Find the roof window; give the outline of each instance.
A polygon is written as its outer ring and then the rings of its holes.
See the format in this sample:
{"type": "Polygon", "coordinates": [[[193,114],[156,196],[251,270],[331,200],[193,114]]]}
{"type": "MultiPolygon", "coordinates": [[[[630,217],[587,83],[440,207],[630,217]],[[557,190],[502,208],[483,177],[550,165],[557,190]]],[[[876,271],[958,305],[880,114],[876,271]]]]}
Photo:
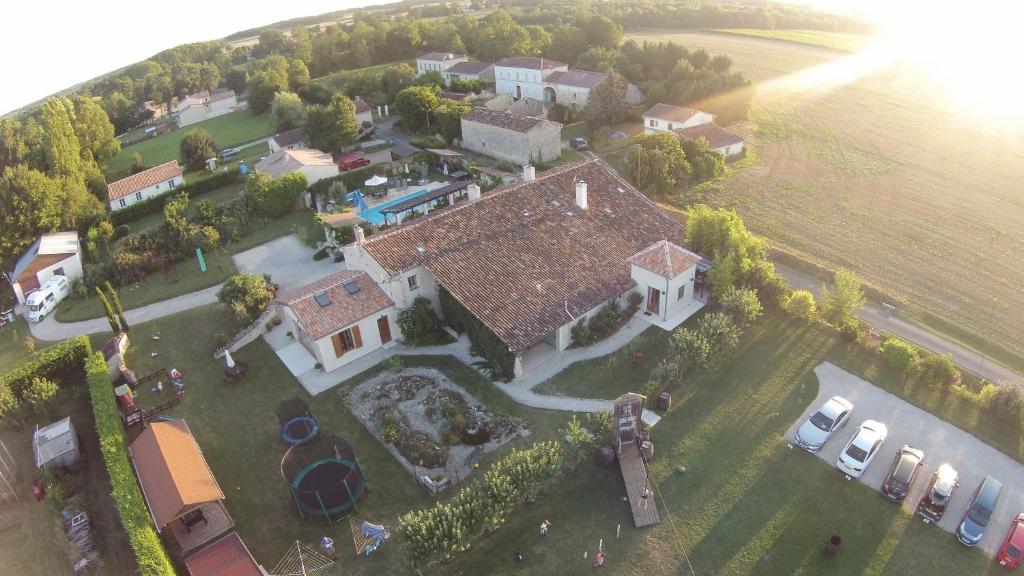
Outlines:
{"type": "Polygon", "coordinates": [[[344,282],[343,285],[347,292],[351,295],[356,294],[360,292],[360,288],[353,278],[344,282]]]}
{"type": "Polygon", "coordinates": [[[314,295],[315,300],[321,307],[325,307],[330,306],[332,302],[329,296],[325,292],[321,292],[314,295]]]}

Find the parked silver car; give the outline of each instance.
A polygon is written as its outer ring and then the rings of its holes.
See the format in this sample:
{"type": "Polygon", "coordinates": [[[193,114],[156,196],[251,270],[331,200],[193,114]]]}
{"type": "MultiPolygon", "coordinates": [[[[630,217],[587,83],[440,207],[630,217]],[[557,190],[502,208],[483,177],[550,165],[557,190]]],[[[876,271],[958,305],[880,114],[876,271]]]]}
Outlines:
{"type": "Polygon", "coordinates": [[[824,445],[832,435],[846,424],[853,409],[853,404],[838,395],[830,399],[818,410],[812,414],[809,418],[796,432],[793,439],[796,444],[809,452],[815,453],[821,450],[824,445]]]}

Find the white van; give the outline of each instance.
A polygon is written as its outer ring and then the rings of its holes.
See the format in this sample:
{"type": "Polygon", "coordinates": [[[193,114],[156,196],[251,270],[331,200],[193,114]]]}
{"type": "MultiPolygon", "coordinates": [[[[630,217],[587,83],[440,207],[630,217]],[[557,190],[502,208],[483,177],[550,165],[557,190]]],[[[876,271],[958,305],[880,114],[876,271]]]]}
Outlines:
{"type": "Polygon", "coordinates": [[[67,278],[61,275],[55,275],[44,283],[39,289],[30,293],[27,298],[26,303],[29,310],[28,319],[33,322],[41,322],[49,312],[53,310],[69,293],[69,284],[67,278]]]}

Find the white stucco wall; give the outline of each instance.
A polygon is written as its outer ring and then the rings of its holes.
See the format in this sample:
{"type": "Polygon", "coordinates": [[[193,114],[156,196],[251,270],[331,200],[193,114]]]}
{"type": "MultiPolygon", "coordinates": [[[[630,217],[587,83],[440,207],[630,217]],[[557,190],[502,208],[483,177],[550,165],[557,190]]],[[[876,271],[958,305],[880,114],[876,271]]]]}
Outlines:
{"type": "Polygon", "coordinates": [[[714,149],[721,154],[725,157],[730,158],[736,156],[742,153],[744,145],[742,141],[738,143],[732,144],[714,149]]]}
{"type": "Polygon", "coordinates": [[[160,182],[136,192],[115,200],[110,200],[110,207],[112,211],[116,211],[141,201],[163,194],[180,186],[183,184],[183,176],[177,176],[161,182],[160,182]]]}
{"type": "Polygon", "coordinates": [[[570,86],[559,84],[549,85],[555,90],[557,103],[570,108],[581,109],[585,106],[588,100],[590,92],[589,88],[570,86]]]}
{"type": "MultiPolygon", "coordinates": [[[[83,277],[83,269],[80,254],[76,253],[67,257],[63,260],[40,270],[36,273],[36,277],[40,286],[54,276],[54,272],[58,269],[63,268],[64,276],[70,281],[83,277]]],[[[24,304],[26,295],[21,287],[20,283],[16,282],[12,286],[17,300],[20,304],[24,304]]]]}
{"type": "Polygon", "coordinates": [[[528,97],[543,101],[543,90],[544,86],[542,70],[494,66],[496,93],[504,93],[516,97],[528,97]],[[521,86],[521,94],[517,94],[516,87],[521,86]]]}
{"type": "Polygon", "coordinates": [[[464,57],[460,58],[452,58],[444,61],[426,60],[416,59],[416,75],[419,76],[430,71],[437,71],[442,73],[455,64],[461,62],[467,62],[469,57],[464,57]]]}
{"type": "Polygon", "coordinates": [[[670,280],[635,265],[631,265],[631,276],[637,283],[636,291],[644,298],[640,305],[640,313],[646,312],[648,304],[648,287],[656,288],[661,292],[658,315],[661,319],[666,319],[695,300],[694,285],[696,265],[692,266],[681,274],[670,280]],[[683,298],[679,300],[678,295],[680,286],[685,286],[683,298]]]}
{"type": "Polygon", "coordinates": [[[332,164],[333,165],[326,165],[304,166],[298,170],[307,177],[307,186],[310,186],[320,180],[338,175],[339,173],[337,166],[332,164]]]}
{"type": "Polygon", "coordinates": [[[356,114],[356,119],[360,126],[365,122],[373,123],[372,110],[368,110],[363,112],[356,114]]]}
{"type": "Polygon", "coordinates": [[[340,358],[336,355],[331,337],[333,334],[320,339],[316,341],[316,356],[326,372],[332,371],[379,349],[386,344],[382,342],[377,323],[379,317],[387,316],[391,331],[392,342],[403,337],[396,321],[397,312],[394,307],[390,307],[337,330],[335,334],[351,328],[358,325],[363,346],[346,352],[340,358]]]}
{"type": "Polygon", "coordinates": [[[238,105],[237,98],[235,97],[229,97],[207,103],[208,108],[207,118],[209,118],[225,114],[235,111],[238,105]]]}
{"type": "Polygon", "coordinates": [[[645,132],[668,131],[702,125],[710,123],[714,121],[714,116],[706,112],[698,111],[695,115],[683,122],[674,121],[647,116],[643,116],[643,123],[645,132]]]}
{"type": "Polygon", "coordinates": [[[624,310],[628,305],[628,296],[633,290],[630,291],[608,300],[598,305],[572,321],[563,325],[557,329],[557,342],[555,346],[560,352],[566,349],[572,344],[572,337],[571,332],[572,328],[582,320],[588,321],[610,302],[617,301],[624,310]]]}

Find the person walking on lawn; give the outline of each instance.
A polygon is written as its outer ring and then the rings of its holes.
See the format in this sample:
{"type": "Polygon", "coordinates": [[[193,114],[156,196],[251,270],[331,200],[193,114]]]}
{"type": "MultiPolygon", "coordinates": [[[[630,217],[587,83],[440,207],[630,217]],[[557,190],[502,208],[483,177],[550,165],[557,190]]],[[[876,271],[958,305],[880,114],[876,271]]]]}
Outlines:
{"type": "Polygon", "coordinates": [[[539,531],[541,537],[546,537],[549,532],[550,522],[546,519],[541,522],[539,531]]]}

